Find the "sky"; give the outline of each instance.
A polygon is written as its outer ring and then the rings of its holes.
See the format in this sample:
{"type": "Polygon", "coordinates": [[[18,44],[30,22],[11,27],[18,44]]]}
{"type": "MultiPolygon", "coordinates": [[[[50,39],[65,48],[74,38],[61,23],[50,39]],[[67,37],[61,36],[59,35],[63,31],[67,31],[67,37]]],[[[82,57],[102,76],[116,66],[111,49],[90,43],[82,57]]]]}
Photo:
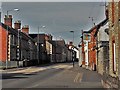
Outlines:
{"type": "MultiPolygon", "coordinates": [[[[38,28],[39,26],[40,33],[52,34],[54,39],[65,39],[66,43],[73,40],[73,34],[69,32],[72,31],[74,31],[74,42],[77,47],[80,42],[81,30],[90,30],[92,27],[93,26],[92,19],[88,17],[93,17],[94,21],[94,23],[98,24],[100,22],[105,19],[104,8],[104,2],[2,2],[2,23],[3,21],[4,15],[6,14],[7,10],[12,10],[15,8],[19,8],[19,11],[8,11],[10,12],[8,13],[13,15],[13,23],[17,20],[21,20],[22,24],[22,26],[25,25],[29,25],[30,29],[30,33],[38,33],[38,28]],[[44,26],[45,26],[45,28],[41,27],[44,26]]],[[[102,1],[104,0],[100,0],[102,1]]]]}

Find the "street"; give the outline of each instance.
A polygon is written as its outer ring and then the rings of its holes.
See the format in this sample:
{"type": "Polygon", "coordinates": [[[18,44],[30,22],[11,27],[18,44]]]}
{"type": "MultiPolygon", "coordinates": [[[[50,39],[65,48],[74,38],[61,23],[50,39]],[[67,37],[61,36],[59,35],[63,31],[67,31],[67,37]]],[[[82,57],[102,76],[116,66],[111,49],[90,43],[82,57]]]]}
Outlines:
{"type": "Polygon", "coordinates": [[[88,0],[77,0],[73,2],[69,1],[64,1],[58,0],[58,2],[48,1],[43,2],[43,1],[32,0],[32,2],[17,0],[19,2],[14,2],[14,0],[8,2],[0,1],[0,22],[1,20],[0,29],[0,77],[1,85],[3,90],[9,90],[43,89],[83,89],[93,89],[103,89],[108,89],[119,90],[120,86],[120,0],[111,0],[110,2],[106,0],[93,0],[88,2],[88,0]]]}
{"type": "Polygon", "coordinates": [[[22,70],[10,71],[4,71],[2,77],[2,87],[5,88],[24,88],[21,90],[24,90],[26,88],[103,88],[101,84],[101,78],[99,74],[97,72],[84,69],[84,68],[78,66],[78,63],[75,63],[75,67],[72,67],[72,63],[59,63],[61,64],[56,64],[48,66],[34,67],[30,67],[22,70]]]}

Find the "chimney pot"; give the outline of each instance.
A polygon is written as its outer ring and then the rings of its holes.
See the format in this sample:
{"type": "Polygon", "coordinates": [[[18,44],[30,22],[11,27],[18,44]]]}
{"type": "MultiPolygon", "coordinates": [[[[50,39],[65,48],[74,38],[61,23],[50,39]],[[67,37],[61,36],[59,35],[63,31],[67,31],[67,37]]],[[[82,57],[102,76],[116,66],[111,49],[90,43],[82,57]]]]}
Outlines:
{"type": "Polygon", "coordinates": [[[21,21],[19,20],[17,21],[15,21],[14,26],[14,28],[18,30],[19,29],[21,28],[21,21]]]}
{"type": "Polygon", "coordinates": [[[22,28],[22,32],[27,34],[28,36],[29,32],[29,25],[24,25],[22,28]]]}
{"type": "Polygon", "coordinates": [[[12,15],[7,15],[9,16],[5,15],[4,19],[4,23],[10,27],[12,27],[12,15]]]}

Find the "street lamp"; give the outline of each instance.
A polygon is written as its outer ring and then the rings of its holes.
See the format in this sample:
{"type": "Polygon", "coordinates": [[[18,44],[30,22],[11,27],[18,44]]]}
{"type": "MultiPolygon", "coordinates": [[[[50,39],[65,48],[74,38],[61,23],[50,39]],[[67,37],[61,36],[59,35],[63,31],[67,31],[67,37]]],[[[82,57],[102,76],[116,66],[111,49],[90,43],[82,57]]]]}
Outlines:
{"type": "Polygon", "coordinates": [[[37,54],[38,60],[38,64],[39,66],[39,62],[40,56],[39,57],[40,51],[40,47],[42,47],[38,44],[40,44],[39,40],[40,42],[39,38],[40,40],[39,33],[40,35],[39,30],[41,28],[45,28],[45,26],[38,26],[38,32],[37,45],[37,52],[38,56],[37,54]]]}
{"type": "Polygon", "coordinates": [[[19,63],[20,55],[20,31],[19,33],[20,29],[18,29],[18,38],[17,51],[17,57],[18,55],[17,60],[17,67],[19,67],[19,63]]]}
{"type": "MultiPolygon", "coordinates": [[[[9,13],[11,11],[19,11],[19,9],[18,8],[14,8],[13,10],[7,10],[7,19],[9,15],[9,13]]],[[[8,60],[7,56],[7,52],[6,54],[6,70],[8,67],[8,61],[7,58],[8,60]]],[[[8,24],[7,26],[7,30],[8,32],[8,24]]],[[[8,33],[7,32],[7,37],[8,37],[8,33]]],[[[6,41],[8,41],[7,39],[6,41]]]]}
{"type": "Polygon", "coordinates": [[[72,56],[73,66],[74,68],[74,56],[73,58],[74,52],[74,31],[70,31],[70,33],[73,33],[73,45],[71,49],[72,51],[72,56]]]}
{"type": "Polygon", "coordinates": [[[74,43],[74,31],[70,31],[70,33],[73,33],[73,45],[74,43]]]}
{"type": "Polygon", "coordinates": [[[19,11],[19,9],[17,8],[12,9],[14,10],[7,10],[7,18],[9,14],[9,11],[19,11]]]}

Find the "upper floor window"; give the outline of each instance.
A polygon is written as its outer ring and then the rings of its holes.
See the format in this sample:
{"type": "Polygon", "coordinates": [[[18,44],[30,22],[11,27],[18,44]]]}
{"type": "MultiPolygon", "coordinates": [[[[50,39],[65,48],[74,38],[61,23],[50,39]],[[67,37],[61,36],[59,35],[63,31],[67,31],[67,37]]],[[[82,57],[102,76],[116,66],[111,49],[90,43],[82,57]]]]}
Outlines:
{"type": "Polygon", "coordinates": [[[115,46],[116,48],[115,43],[115,41],[113,41],[112,44],[112,49],[113,55],[112,53],[113,57],[113,73],[117,72],[116,71],[116,51],[115,46]]]}
{"type": "Polygon", "coordinates": [[[11,35],[11,40],[10,38],[11,42],[11,45],[15,45],[15,35],[11,35]]]}

